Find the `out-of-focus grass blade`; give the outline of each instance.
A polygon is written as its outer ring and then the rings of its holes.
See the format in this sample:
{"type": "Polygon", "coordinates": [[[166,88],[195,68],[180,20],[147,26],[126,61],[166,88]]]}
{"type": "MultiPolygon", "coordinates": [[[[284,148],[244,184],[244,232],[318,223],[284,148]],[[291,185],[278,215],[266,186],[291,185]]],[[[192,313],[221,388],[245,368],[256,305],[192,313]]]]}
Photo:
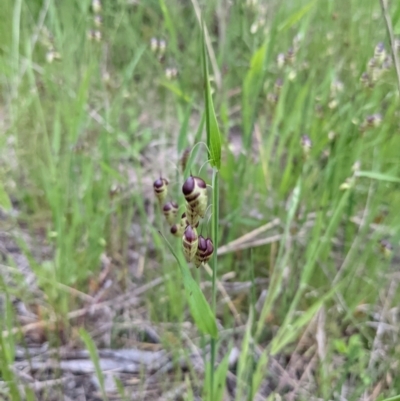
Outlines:
{"type": "Polygon", "coordinates": [[[84,343],[90,355],[92,361],[94,365],[97,377],[99,381],[100,387],[102,393],[103,399],[107,401],[108,399],[105,389],[103,372],[101,370],[99,358],[96,346],[89,334],[85,329],[81,328],[79,331],[80,336],[84,343]]]}
{"type": "MultiPolygon", "coordinates": [[[[275,269],[271,278],[270,287],[258,320],[256,332],[256,338],[260,337],[266,318],[271,310],[273,303],[280,293],[283,277],[283,270],[286,265],[286,262],[289,256],[289,252],[285,251],[285,247],[280,247],[280,248],[276,264],[279,268],[275,269]]],[[[301,177],[299,178],[293,191],[289,207],[287,220],[285,226],[284,237],[281,243],[285,244],[290,234],[290,228],[296,212],[300,199],[302,183],[301,177]]]]}
{"type": "Polygon", "coordinates": [[[256,107],[259,94],[262,88],[262,82],[263,78],[269,39],[267,39],[259,49],[254,54],[251,59],[250,68],[245,77],[243,86],[242,103],[242,120],[244,136],[244,142],[247,149],[251,142],[250,140],[253,122],[256,111],[256,107]]]}
{"type": "Polygon", "coordinates": [[[312,0],[298,11],[292,15],[279,25],[278,30],[279,31],[283,31],[289,29],[294,25],[300,21],[311,9],[315,4],[317,0],[312,0]]]}
{"type": "Polygon", "coordinates": [[[250,308],[248,320],[246,326],[246,331],[243,339],[241,348],[241,352],[238,363],[237,374],[238,381],[237,386],[235,398],[236,401],[240,401],[246,399],[246,391],[249,387],[249,383],[251,372],[249,368],[249,363],[253,363],[249,361],[252,339],[253,314],[253,310],[250,308]]]}
{"type": "Polygon", "coordinates": [[[165,0],[159,0],[159,2],[164,18],[165,24],[169,32],[169,39],[171,47],[173,51],[177,51],[177,42],[176,38],[177,38],[175,27],[170,15],[169,10],[166,4],[165,0]]]}
{"type": "Polygon", "coordinates": [[[298,318],[291,324],[283,325],[279,330],[276,336],[273,340],[271,346],[271,355],[275,355],[281,351],[288,343],[292,342],[295,338],[299,336],[301,332],[301,328],[305,326],[314,316],[326,301],[333,296],[338,289],[341,284],[340,283],[335,286],[324,296],[316,302],[309,308],[298,318]]]}
{"type": "Polygon", "coordinates": [[[203,63],[203,68],[205,91],[206,124],[207,140],[207,144],[209,152],[209,161],[211,166],[220,169],[221,159],[221,137],[216,116],[212,98],[209,77],[205,43],[204,34],[204,30],[203,28],[202,37],[202,47],[203,55],[202,59],[203,63]]]}
{"type": "Polygon", "coordinates": [[[218,332],[214,315],[201,290],[196,281],[193,279],[186,263],[181,260],[175,252],[173,248],[168,241],[164,238],[169,249],[177,261],[183,278],[183,282],[187,299],[188,301],[192,316],[199,330],[205,334],[209,334],[212,338],[218,338],[218,332]]]}
{"type": "Polygon", "coordinates": [[[192,109],[192,104],[189,104],[185,111],[184,118],[183,116],[183,121],[181,122],[181,126],[178,138],[178,146],[177,144],[178,152],[179,156],[187,144],[187,136],[189,121],[192,109]]]}
{"type": "Polygon", "coordinates": [[[230,352],[228,351],[225,356],[216,369],[211,367],[211,362],[207,361],[205,368],[205,377],[203,389],[203,400],[216,401],[221,401],[224,399],[224,395],[226,387],[226,378],[229,365],[229,356],[230,352]],[[213,394],[211,398],[209,391],[210,387],[211,375],[214,375],[213,380],[213,394]]]}
{"type": "Polygon", "coordinates": [[[400,401],[400,395],[395,396],[390,398],[387,398],[381,401],[400,401]]]}
{"type": "Polygon", "coordinates": [[[0,181],[0,207],[7,211],[11,210],[12,207],[10,199],[4,188],[3,184],[0,181]]]}
{"type": "Polygon", "coordinates": [[[191,98],[183,92],[181,90],[178,86],[174,85],[171,83],[165,80],[161,81],[160,80],[160,85],[161,85],[168,89],[173,93],[186,102],[190,103],[191,102],[191,98]]]}
{"type": "Polygon", "coordinates": [[[132,78],[134,72],[146,48],[145,44],[137,49],[134,55],[134,56],[124,71],[123,75],[124,77],[124,83],[125,83],[129,82],[132,78]]]}
{"type": "MultiPolygon", "coordinates": [[[[12,305],[7,292],[6,293],[5,315],[1,316],[0,325],[0,373],[3,380],[7,383],[11,400],[12,401],[19,401],[21,398],[18,389],[14,373],[9,367],[14,363],[15,351],[15,343],[12,335],[5,337],[3,334],[3,326],[6,326],[8,333],[12,331],[14,318],[12,305]]],[[[5,284],[1,278],[0,282],[3,289],[5,284]]]]}
{"type": "Polygon", "coordinates": [[[382,181],[400,183],[400,178],[386,174],[370,171],[360,171],[356,173],[356,177],[361,177],[368,178],[380,181],[382,181]]]}
{"type": "Polygon", "coordinates": [[[265,377],[267,370],[268,360],[269,360],[267,351],[264,351],[261,355],[258,362],[252,378],[252,381],[251,400],[255,399],[255,396],[262,382],[265,377]]]}
{"type": "Polygon", "coordinates": [[[215,401],[222,401],[224,398],[226,378],[229,365],[229,356],[230,352],[227,352],[224,358],[219,365],[215,371],[214,376],[214,387],[213,396],[215,401]]]}
{"type": "Polygon", "coordinates": [[[193,147],[186,166],[184,173],[184,180],[188,177],[191,170],[191,168],[194,163],[198,153],[200,149],[200,146],[196,144],[198,144],[201,138],[201,135],[204,127],[205,119],[205,113],[203,113],[202,116],[201,120],[198,127],[195,137],[195,142],[194,140],[196,146],[193,147]]]}

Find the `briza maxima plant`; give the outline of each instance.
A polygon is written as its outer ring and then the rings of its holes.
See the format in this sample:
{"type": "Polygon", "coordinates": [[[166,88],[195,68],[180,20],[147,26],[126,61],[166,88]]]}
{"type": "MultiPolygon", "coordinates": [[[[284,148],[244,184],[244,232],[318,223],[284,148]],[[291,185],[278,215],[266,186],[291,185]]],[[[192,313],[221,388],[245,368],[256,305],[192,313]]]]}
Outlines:
{"type": "Polygon", "coordinates": [[[176,237],[181,238],[182,242],[183,253],[187,262],[193,262],[197,268],[203,263],[207,263],[213,254],[214,250],[213,242],[211,238],[205,238],[197,233],[197,229],[200,223],[200,220],[204,218],[206,213],[208,201],[206,182],[201,178],[196,176],[190,175],[185,181],[182,187],[182,192],[185,199],[185,211],[181,216],[180,221],[176,222],[179,208],[178,204],[173,201],[169,201],[165,203],[168,193],[168,180],[161,177],[154,181],[153,185],[154,193],[158,201],[160,207],[170,227],[170,233],[176,237]]]}

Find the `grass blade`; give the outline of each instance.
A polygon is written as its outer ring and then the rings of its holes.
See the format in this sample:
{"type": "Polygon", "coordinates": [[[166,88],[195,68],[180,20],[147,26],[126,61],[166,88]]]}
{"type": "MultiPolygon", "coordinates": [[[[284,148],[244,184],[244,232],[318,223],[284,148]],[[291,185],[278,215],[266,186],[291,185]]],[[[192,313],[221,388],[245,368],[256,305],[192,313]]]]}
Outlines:
{"type": "Polygon", "coordinates": [[[400,183],[400,178],[386,174],[372,171],[360,171],[356,173],[357,177],[361,177],[373,179],[373,180],[391,182],[400,183]]]}
{"type": "Polygon", "coordinates": [[[200,288],[196,281],[192,277],[186,263],[185,263],[178,257],[170,243],[165,239],[166,242],[169,249],[177,261],[183,278],[183,282],[185,290],[186,297],[188,301],[191,313],[196,325],[201,332],[205,334],[209,334],[212,338],[218,338],[218,332],[216,324],[215,317],[200,288]]]}
{"type": "Polygon", "coordinates": [[[216,116],[212,98],[209,77],[206,53],[204,34],[204,30],[203,28],[202,45],[203,55],[202,59],[203,63],[203,68],[205,91],[206,126],[207,138],[207,144],[209,152],[209,162],[211,166],[220,169],[221,161],[221,137],[216,116]]]}
{"type": "Polygon", "coordinates": [[[89,334],[85,329],[81,328],[79,331],[80,336],[84,343],[90,355],[90,357],[94,365],[97,377],[99,381],[100,387],[102,394],[104,400],[108,400],[108,398],[105,389],[104,378],[102,370],[101,370],[99,357],[96,346],[89,334]]]}

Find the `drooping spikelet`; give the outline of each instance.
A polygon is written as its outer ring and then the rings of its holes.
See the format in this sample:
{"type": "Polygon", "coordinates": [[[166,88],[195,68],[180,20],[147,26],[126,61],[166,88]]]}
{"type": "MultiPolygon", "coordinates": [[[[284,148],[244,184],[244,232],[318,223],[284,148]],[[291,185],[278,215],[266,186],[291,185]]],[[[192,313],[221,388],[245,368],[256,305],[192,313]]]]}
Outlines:
{"type": "Polygon", "coordinates": [[[102,8],[102,6],[100,0],[92,0],[92,10],[95,14],[99,14],[101,12],[102,8]]]}
{"type": "Polygon", "coordinates": [[[191,151],[191,150],[188,146],[183,152],[180,161],[181,168],[183,173],[185,172],[191,151]]]}
{"type": "Polygon", "coordinates": [[[192,209],[188,203],[186,203],[186,217],[187,223],[191,225],[193,227],[198,227],[200,219],[200,217],[198,213],[194,210],[192,209]]]}
{"type": "Polygon", "coordinates": [[[198,239],[197,230],[189,225],[186,228],[182,238],[183,251],[186,261],[189,262],[194,261],[195,256],[198,248],[198,239]]]}
{"type": "Polygon", "coordinates": [[[186,228],[189,224],[186,217],[186,213],[183,213],[181,217],[181,221],[177,224],[174,224],[171,228],[170,230],[171,234],[172,234],[177,237],[182,237],[183,233],[184,233],[186,228]]]}
{"type": "Polygon", "coordinates": [[[303,151],[304,156],[307,158],[309,155],[311,151],[312,146],[312,142],[309,136],[307,135],[302,135],[301,140],[301,144],[303,151]]]}
{"type": "Polygon", "coordinates": [[[207,207],[207,189],[205,181],[199,177],[190,176],[185,182],[182,187],[182,191],[184,195],[187,202],[187,207],[186,211],[188,220],[191,225],[192,223],[191,219],[196,214],[202,218],[204,217],[207,207]]]}
{"type": "Polygon", "coordinates": [[[182,237],[183,233],[184,234],[185,229],[180,223],[178,224],[173,224],[170,229],[171,234],[177,237],[182,237]]]}
{"type": "Polygon", "coordinates": [[[173,225],[178,211],[178,205],[174,202],[168,202],[164,205],[163,209],[163,213],[169,225],[173,225]]]}
{"type": "Polygon", "coordinates": [[[153,187],[155,195],[159,201],[159,202],[161,206],[164,202],[168,193],[168,185],[169,183],[167,179],[165,178],[160,177],[153,183],[153,187]]]}
{"type": "Polygon", "coordinates": [[[203,263],[207,263],[207,262],[211,257],[213,253],[214,249],[212,241],[210,238],[205,239],[202,235],[199,235],[198,242],[198,247],[195,256],[194,262],[196,266],[197,267],[198,267],[203,263]]]}

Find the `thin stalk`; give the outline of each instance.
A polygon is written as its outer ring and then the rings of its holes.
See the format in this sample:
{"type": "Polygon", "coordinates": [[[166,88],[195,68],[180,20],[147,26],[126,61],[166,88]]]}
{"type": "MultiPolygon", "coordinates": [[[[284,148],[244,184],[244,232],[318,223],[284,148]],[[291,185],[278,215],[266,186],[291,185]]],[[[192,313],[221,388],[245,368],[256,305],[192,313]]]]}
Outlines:
{"type": "MultiPolygon", "coordinates": [[[[218,241],[219,208],[219,177],[218,170],[214,168],[213,170],[212,187],[212,237],[215,251],[213,255],[212,262],[212,300],[211,305],[212,311],[215,317],[216,311],[216,282],[218,261],[217,257],[218,241]]],[[[216,340],[212,338],[211,341],[211,354],[210,369],[211,367],[210,376],[210,399],[213,400],[214,378],[214,368],[216,353],[216,340]]]]}
{"type": "Polygon", "coordinates": [[[390,15],[389,13],[387,0],[380,0],[381,7],[388,36],[390,44],[393,60],[395,67],[396,74],[399,93],[400,93],[400,62],[396,48],[395,39],[390,15]]]}

